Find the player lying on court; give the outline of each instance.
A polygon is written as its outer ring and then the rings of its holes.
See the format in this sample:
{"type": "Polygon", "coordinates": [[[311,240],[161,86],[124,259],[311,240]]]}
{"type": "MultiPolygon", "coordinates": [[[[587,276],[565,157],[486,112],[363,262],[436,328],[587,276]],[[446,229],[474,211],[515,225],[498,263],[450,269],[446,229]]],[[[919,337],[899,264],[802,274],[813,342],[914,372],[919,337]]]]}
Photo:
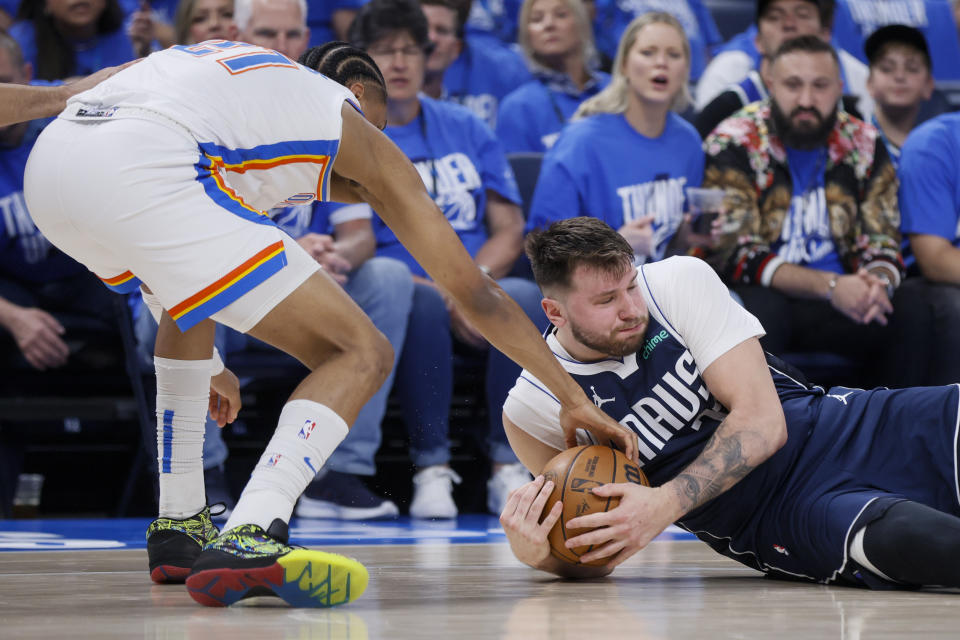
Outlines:
{"type": "MultiPolygon", "coordinates": [[[[592,567],[563,562],[551,554],[546,535],[560,515],[561,502],[543,515],[551,485],[540,476],[511,494],[500,519],[516,557],[536,569],[574,577],[605,575],[649,543],[672,522],[690,531],[721,554],[772,576],[880,588],[937,585],[960,587],[960,509],[957,476],[959,385],[895,390],[824,389],[807,383],[800,373],[761,349],[758,339],[764,331],[755,318],[734,302],[710,267],[696,258],[678,257],[634,268],[631,247],[607,224],[592,218],[572,218],[528,236],[527,251],[544,297],[543,306],[554,326],[545,340],[560,362],[606,413],[637,433],[642,468],[655,489],[628,483],[603,485],[594,494],[621,497],[618,507],[567,521],[568,548],[593,544],[580,563],[607,558],[606,566],[592,567]]],[[[536,473],[565,446],[556,399],[532,373],[524,371],[504,405],[504,422],[513,448],[526,467],[536,473]]]]}
{"type": "Polygon", "coordinates": [[[356,599],[366,586],[368,574],[362,564],[338,555],[289,547],[287,523],[297,498],[344,436],[359,410],[382,383],[393,361],[390,345],[332,278],[295,242],[262,213],[274,207],[320,199],[370,202],[429,274],[457,300],[465,314],[492,344],[533,372],[564,402],[563,420],[572,438],[578,425],[628,446],[635,444],[629,432],[598,410],[558,364],[522,311],[475,266],[406,157],[380,132],[386,119],[384,78],[366,53],[339,42],[307,51],[302,66],[271,50],[236,42],[213,41],[161,51],[75,98],[39,138],[27,165],[24,192],[35,222],[47,238],[121,292],[143,285],[145,302],[159,318],[156,355],[160,516],[147,530],[151,577],[158,582],[184,581],[195,601],[221,606],[251,595],[276,595],[296,606],[331,606],[356,599]],[[215,321],[256,337],[296,357],[311,370],[283,407],[276,429],[221,535],[210,521],[203,485],[202,442],[207,404],[221,424],[233,420],[240,406],[237,378],[212,359],[215,321]]]}

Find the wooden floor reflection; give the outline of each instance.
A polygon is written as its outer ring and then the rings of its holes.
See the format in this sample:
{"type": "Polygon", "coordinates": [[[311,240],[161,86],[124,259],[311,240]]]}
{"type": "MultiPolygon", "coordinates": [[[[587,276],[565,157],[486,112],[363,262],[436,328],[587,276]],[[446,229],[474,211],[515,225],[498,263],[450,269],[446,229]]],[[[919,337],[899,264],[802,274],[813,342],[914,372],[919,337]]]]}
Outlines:
{"type": "Polygon", "coordinates": [[[38,552],[0,554],[0,638],[129,638],[210,640],[216,638],[311,639],[334,640],[456,638],[491,638],[515,640],[605,639],[762,638],[790,639],[960,638],[960,593],[876,592],[771,581],[718,555],[697,541],[666,541],[653,544],[607,579],[585,583],[556,580],[517,564],[505,544],[437,544],[337,547],[337,551],[360,559],[371,571],[371,584],[366,594],[354,604],[331,610],[295,610],[268,598],[254,599],[228,609],[208,609],[193,603],[182,586],[156,586],[148,580],[144,550],[38,552]]]}

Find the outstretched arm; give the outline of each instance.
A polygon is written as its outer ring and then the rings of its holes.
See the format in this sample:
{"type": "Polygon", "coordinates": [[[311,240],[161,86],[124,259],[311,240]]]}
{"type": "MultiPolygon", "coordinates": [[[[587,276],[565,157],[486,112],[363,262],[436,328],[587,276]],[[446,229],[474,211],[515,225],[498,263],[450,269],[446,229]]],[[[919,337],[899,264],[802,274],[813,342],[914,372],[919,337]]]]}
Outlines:
{"type": "Polygon", "coordinates": [[[582,427],[589,429],[604,440],[611,439],[634,460],[638,456],[635,436],[600,411],[562,368],[526,315],[498,285],[479,270],[446,219],[425,190],[422,180],[411,163],[391,141],[348,105],[344,103],[341,145],[333,170],[342,177],[363,185],[362,194],[410,252],[437,283],[451,295],[472,324],[499,350],[528,370],[549,388],[562,405],[561,420],[571,445],[575,443],[575,428],[582,427]]]}
{"type": "Polygon", "coordinates": [[[106,68],[69,84],[54,86],[38,86],[0,83],[0,127],[35,119],[55,116],[64,109],[69,98],[92,87],[136,61],[132,61],[120,66],[106,68]]]}

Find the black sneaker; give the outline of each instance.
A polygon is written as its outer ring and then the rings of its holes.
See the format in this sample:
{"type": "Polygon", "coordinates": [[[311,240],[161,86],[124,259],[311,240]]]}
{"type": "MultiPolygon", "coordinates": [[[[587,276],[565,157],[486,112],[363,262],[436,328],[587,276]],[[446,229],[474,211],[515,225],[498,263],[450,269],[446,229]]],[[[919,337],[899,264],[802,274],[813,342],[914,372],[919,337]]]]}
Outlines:
{"type": "Polygon", "coordinates": [[[276,518],[266,532],[259,525],[245,524],[224,533],[206,545],[185,583],[193,600],[207,606],[227,606],[245,598],[260,596],[276,596],[295,607],[331,607],[350,602],[360,597],[366,588],[369,577],[366,568],[357,561],[337,554],[292,547],[287,544],[288,526],[281,520],[276,518]]]}
{"type": "Polygon", "coordinates": [[[358,476],[329,470],[322,478],[313,480],[300,498],[294,513],[299,518],[322,518],[348,520],[362,520],[396,518],[399,514],[399,510],[395,503],[371,492],[358,476]]]}
{"type": "Polygon", "coordinates": [[[198,513],[186,519],[158,518],[151,522],[146,533],[148,558],[151,579],[157,583],[183,583],[204,546],[218,535],[219,531],[211,519],[210,507],[206,507],[198,513]]]}

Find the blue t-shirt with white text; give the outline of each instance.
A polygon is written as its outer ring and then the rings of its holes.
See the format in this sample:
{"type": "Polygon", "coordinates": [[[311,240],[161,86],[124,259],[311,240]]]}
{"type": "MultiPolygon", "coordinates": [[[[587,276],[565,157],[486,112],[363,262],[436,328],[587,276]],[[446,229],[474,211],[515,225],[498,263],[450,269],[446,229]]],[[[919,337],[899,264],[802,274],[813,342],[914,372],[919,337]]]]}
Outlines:
{"type": "Polygon", "coordinates": [[[603,220],[615,229],[648,215],[656,215],[653,223],[655,246],[653,260],[663,259],[668,243],[681,223],[685,207],[685,187],[699,187],[703,179],[704,156],[699,135],[691,124],[671,111],[660,137],[649,138],[637,132],[627,121],[623,114],[597,114],[569,124],[563,131],[553,148],[546,154],[531,205],[528,229],[545,227],[555,221],[578,216],[590,216],[603,220]]]}
{"type": "MultiPolygon", "coordinates": [[[[504,198],[519,205],[521,201],[515,179],[501,146],[491,130],[478,118],[464,107],[420,96],[420,114],[404,126],[389,126],[383,131],[414,164],[428,192],[450,223],[471,256],[475,256],[488,237],[484,222],[488,190],[492,190],[504,198]]],[[[373,223],[377,244],[377,255],[395,258],[407,264],[414,275],[426,276],[425,272],[381,219],[375,215],[373,223]]]]}
{"type": "Polygon", "coordinates": [[[815,269],[838,273],[845,273],[831,233],[825,194],[825,174],[827,155],[826,147],[813,150],[798,150],[786,146],[787,159],[793,185],[791,205],[783,224],[780,238],[771,245],[771,249],[787,262],[815,269]]]}
{"type": "Polygon", "coordinates": [[[866,63],[864,44],[867,37],[880,27],[890,24],[903,24],[914,27],[921,31],[926,39],[932,60],[934,78],[939,81],[948,80],[960,80],[960,41],[950,1],[944,0],[837,0],[833,31],[834,41],[836,45],[852,53],[866,63]]]}

